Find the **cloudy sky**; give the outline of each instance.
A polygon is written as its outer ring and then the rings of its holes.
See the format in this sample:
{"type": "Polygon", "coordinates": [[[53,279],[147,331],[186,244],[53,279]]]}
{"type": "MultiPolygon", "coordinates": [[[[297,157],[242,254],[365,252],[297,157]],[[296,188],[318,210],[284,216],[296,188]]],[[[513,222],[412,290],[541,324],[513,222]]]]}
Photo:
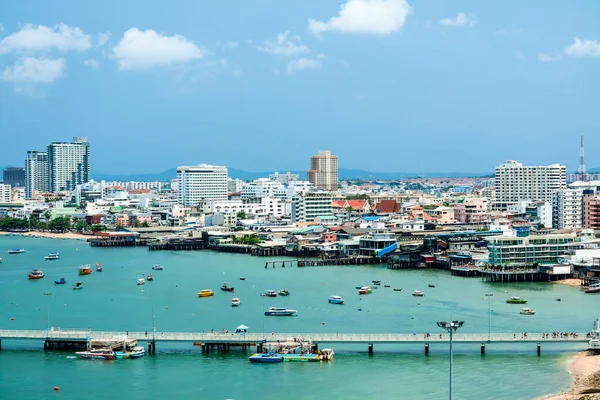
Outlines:
{"type": "Polygon", "coordinates": [[[87,136],[92,145],[93,172],[128,173],[157,172],[180,165],[210,163],[256,171],[269,170],[307,169],[310,155],[327,148],[339,157],[340,166],[375,171],[431,172],[436,171],[488,172],[505,159],[516,159],[527,164],[565,163],[571,170],[577,168],[580,134],[586,135],[587,167],[600,167],[600,117],[598,97],[600,90],[600,2],[595,0],[565,1],[372,0],[134,1],[2,1],[0,15],[0,165],[22,165],[27,149],[43,149],[50,141],[68,141],[74,136],[87,136]]]}

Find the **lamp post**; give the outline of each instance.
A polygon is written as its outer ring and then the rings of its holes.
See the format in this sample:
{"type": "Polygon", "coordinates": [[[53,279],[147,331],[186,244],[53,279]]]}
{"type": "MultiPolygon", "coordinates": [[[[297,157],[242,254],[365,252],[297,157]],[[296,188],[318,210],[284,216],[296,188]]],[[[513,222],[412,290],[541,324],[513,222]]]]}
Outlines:
{"type": "Polygon", "coordinates": [[[459,321],[455,320],[448,322],[437,322],[438,327],[447,330],[450,336],[450,358],[449,381],[449,399],[452,400],[453,386],[453,344],[452,340],[453,336],[457,329],[462,327],[465,321],[459,321]]]}

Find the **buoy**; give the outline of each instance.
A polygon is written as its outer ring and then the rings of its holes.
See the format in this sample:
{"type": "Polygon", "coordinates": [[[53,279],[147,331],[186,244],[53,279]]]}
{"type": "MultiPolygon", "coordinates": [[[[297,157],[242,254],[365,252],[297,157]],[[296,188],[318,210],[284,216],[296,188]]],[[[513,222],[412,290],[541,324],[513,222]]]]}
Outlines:
{"type": "Polygon", "coordinates": [[[10,320],[13,321],[14,321],[14,317],[11,317],[10,320]]]}
{"type": "Polygon", "coordinates": [[[325,325],[327,323],[323,322],[322,321],[322,325],[325,325]]]}
{"type": "Polygon", "coordinates": [[[59,391],[60,390],[59,386],[54,386],[53,390],[54,388],[54,391],[59,391]]]}

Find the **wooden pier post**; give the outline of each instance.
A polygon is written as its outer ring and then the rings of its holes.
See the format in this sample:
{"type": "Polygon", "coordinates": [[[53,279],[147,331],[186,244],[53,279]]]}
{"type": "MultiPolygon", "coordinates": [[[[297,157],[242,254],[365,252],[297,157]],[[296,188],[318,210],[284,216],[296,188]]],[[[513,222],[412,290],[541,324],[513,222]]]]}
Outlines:
{"type": "Polygon", "coordinates": [[[44,350],[48,350],[48,342],[46,339],[44,342],[44,350]]]}
{"type": "Polygon", "coordinates": [[[481,343],[481,347],[480,352],[481,350],[481,355],[485,355],[485,344],[483,343],[481,343]]]}
{"type": "Polygon", "coordinates": [[[368,348],[368,354],[371,355],[373,354],[373,344],[371,343],[369,343],[368,348]]]}
{"type": "Polygon", "coordinates": [[[429,354],[429,343],[426,343],[425,346],[425,355],[428,356],[429,354]]]}
{"type": "Polygon", "coordinates": [[[541,354],[541,343],[537,343],[537,355],[540,356],[541,354]]]}

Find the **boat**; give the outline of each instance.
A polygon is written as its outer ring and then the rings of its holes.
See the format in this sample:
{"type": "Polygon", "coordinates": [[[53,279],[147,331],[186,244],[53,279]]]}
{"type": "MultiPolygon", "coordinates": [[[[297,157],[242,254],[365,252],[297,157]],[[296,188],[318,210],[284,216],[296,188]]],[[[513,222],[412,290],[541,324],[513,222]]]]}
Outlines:
{"type": "Polygon", "coordinates": [[[163,270],[163,267],[160,265],[153,265],[152,269],[155,270],[163,270]]]}
{"type": "Polygon", "coordinates": [[[88,275],[92,273],[92,270],[90,265],[88,264],[89,265],[80,266],[78,269],[78,274],[81,275],[88,275]]]}
{"type": "Polygon", "coordinates": [[[137,285],[143,285],[145,284],[145,280],[143,278],[139,278],[137,281],[137,285]]]}
{"type": "Polygon", "coordinates": [[[145,356],[146,354],[145,348],[141,346],[135,346],[137,347],[133,347],[130,351],[117,351],[115,354],[117,359],[128,359],[139,358],[145,356]]]}
{"type": "Polygon", "coordinates": [[[198,293],[198,297],[209,297],[214,295],[214,292],[211,290],[213,289],[204,289],[199,292],[198,293]]]}
{"type": "Polygon", "coordinates": [[[46,256],[43,258],[46,260],[57,260],[61,257],[60,256],[58,252],[54,253],[50,253],[46,256]]]}
{"type": "Polygon", "coordinates": [[[282,308],[284,307],[271,307],[266,311],[265,311],[264,315],[269,316],[293,316],[297,314],[297,310],[282,308]]]}
{"type": "Polygon", "coordinates": [[[39,269],[33,269],[30,273],[29,271],[28,278],[31,279],[40,279],[44,277],[45,276],[43,272],[39,269]]]}
{"type": "Polygon", "coordinates": [[[240,281],[241,279],[243,281],[247,279],[244,277],[240,277],[240,281]]]}
{"type": "Polygon", "coordinates": [[[231,303],[232,307],[236,307],[240,306],[241,302],[239,298],[233,298],[231,301],[231,303]]]}
{"type": "Polygon", "coordinates": [[[600,282],[594,282],[596,283],[591,283],[585,291],[585,293],[593,293],[600,292],[600,282]]]}
{"type": "Polygon", "coordinates": [[[263,295],[263,296],[272,297],[277,297],[277,292],[273,290],[267,290],[263,295]]]}
{"type": "Polygon", "coordinates": [[[286,289],[282,289],[278,291],[279,296],[289,296],[290,294],[290,292],[286,289]]]}
{"type": "Polygon", "coordinates": [[[63,276],[60,280],[56,281],[54,281],[55,285],[67,284],[66,283],[66,281],[64,277],[63,276]]]}
{"type": "Polygon", "coordinates": [[[364,294],[368,294],[372,293],[372,288],[369,286],[363,286],[359,288],[359,294],[364,295],[364,294]]]}
{"type": "Polygon", "coordinates": [[[102,272],[103,270],[103,269],[100,263],[98,261],[96,264],[96,271],[98,272],[102,272]]]}
{"type": "Polygon", "coordinates": [[[333,349],[329,348],[325,348],[320,351],[322,355],[322,360],[327,361],[328,361],[332,360],[335,353],[334,353],[333,349]]]}
{"type": "Polygon", "coordinates": [[[73,290],[79,290],[83,288],[83,282],[81,281],[77,281],[76,284],[73,285],[73,290]]]}
{"type": "Polygon", "coordinates": [[[390,285],[384,285],[384,287],[388,288],[392,286],[390,285]]]}
{"type": "Polygon", "coordinates": [[[534,315],[536,312],[533,310],[529,308],[523,308],[520,310],[520,314],[523,315],[534,315]]]}
{"type": "Polygon", "coordinates": [[[52,295],[52,292],[44,292],[44,295],[52,295]]]}
{"type": "Polygon", "coordinates": [[[374,280],[371,282],[375,285],[381,285],[381,281],[379,280],[374,280]]]}
{"type": "Polygon", "coordinates": [[[422,297],[424,296],[424,293],[418,290],[415,290],[412,294],[413,296],[422,297]]]}
{"type": "Polygon", "coordinates": [[[557,301],[561,301],[561,298],[559,297],[554,299],[557,301]]]}
{"type": "Polygon", "coordinates": [[[435,285],[433,284],[429,284],[428,287],[431,288],[435,288],[435,285]]]}
{"type": "Polygon", "coordinates": [[[332,304],[344,304],[344,300],[341,296],[333,295],[331,297],[330,295],[328,302],[332,304]]]}
{"type": "Polygon", "coordinates": [[[152,273],[148,273],[146,279],[148,281],[153,281],[153,277],[152,273]]]}
{"type": "Polygon", "coordinates": [[[109,349],[94,349],[94,350],[78,352],[75,353],[77,357],[85,359],[93,359],[112,360],[116,359],[116,354],[113,350],[109,349]]]}
{"type": "Polygon", "coordinates": [[[401,289],[403,288],[394,288],[393,291],[398,291],[398,292],[403,290],[401,289]]]}
{"type": "Polygon", "coordinates": [[[279,354],[271,353],[266,353],[262,354],[260,353],[256,353],[249,357],[249,361],[251,362],[258,363],[279,363],[283,361],[283,356],[279,354]]]}
{"type": "Polygon", "coordinates": [[[25,252],[25,250],[23,249],[12,249],[8,251],[8,254],[21,254],[25,252]]]}
{"type": "Polygon", "coordinates": [[[524,299],[520,299],[522,298],[515,296],[513,296],[506,300],[506,303],[513,304],[524,304],[528,302],[528,300],[524,299]]]}
{"type": "Polygon", "coordinates": [[[317,353],[319,354],[306,353],[308,354],[281,354],[282,357],[284,362],[315,362],[320,361],[323,359],[322,352],[317,353]]]}
{"type": "Polygon", "coordinates": [[[234,292],[234,287],[228,287],[226,282],[225,281],[220,289],[223,291],[232,292],[234,292]]]}

